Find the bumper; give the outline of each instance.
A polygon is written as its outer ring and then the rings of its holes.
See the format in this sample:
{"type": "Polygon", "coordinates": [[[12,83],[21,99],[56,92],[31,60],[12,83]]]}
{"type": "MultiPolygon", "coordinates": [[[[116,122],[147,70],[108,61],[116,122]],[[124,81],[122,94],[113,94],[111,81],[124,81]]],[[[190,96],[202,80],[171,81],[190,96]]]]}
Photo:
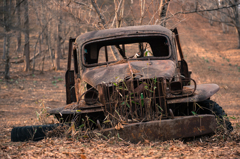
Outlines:
{"type": "Polygon", "coordinates": [[[108,136],[113,136],[117,134],[123,139],[127,141],[132,141],[130,142],[136,143],[140,141],[149,140],[153,141],[158,140],[166,140],[175,138],[182,138],[198,136],[207,134],[212,133],[215,131],[216,127],[216,121],[214,115],[200,115],[196,116],[190,116],[178,117],[174,119],[170,119],[158,121],[153,121],[138,123],[134,123],[122,126],[125,128],[121,129],[122,130],[117,130],[113,128],[105,129],[102,130],[103,135],[108,136]]]}

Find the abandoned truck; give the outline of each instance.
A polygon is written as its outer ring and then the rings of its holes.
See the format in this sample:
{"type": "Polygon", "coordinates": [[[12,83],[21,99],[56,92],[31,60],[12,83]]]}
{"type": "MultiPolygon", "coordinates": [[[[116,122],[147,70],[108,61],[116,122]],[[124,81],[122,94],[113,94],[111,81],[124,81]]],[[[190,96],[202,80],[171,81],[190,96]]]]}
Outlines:
{"type": "Polygon", "coordinates": [[[182,138],[202,135],[214,132],[217,126],[216,117],[220,119],[220,123],[224,124],[229,131],[233,129],[230,122],[226,119],[223,123],[223,117],[227,115],[218,104],[209,99],[219,90],[219,86],[215,84],[196,84],[195,80],[191,78],[191,73],[185,60],[181,48],[177,29],[170,30],[158,25],[149,25],[147,26],[134,26],[88,32],[79,36],[75,39],[70,39],[69,44],[69,50],[67,70],[65,75],[66,85],[66,106],[50,110],[49,113],[55,116],[61,122],[73,122],[80,127],[88,121],[90,121],[91,130],[100,132],[107,136],[117,134],[123,139],[132,142],[137,142],[144,139],[153,140],[165,140],[173,138],[182,138]]]}

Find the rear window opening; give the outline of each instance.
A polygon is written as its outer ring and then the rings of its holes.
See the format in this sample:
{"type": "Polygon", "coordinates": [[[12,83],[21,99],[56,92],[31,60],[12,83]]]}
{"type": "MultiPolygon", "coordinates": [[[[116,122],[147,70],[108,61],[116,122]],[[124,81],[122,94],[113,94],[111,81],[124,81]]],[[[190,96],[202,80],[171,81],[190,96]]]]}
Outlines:
{"type": "Polygon", "coordinates": [[[152,36],[150,37],[133,37],[114,39],[103,41],[93,42],[85,45],[83,51],[83,60],[84,64],[90,65],[93,64],[105,64],[114,62],[118,61],[115,57],[113,53],[113,50],[117,51],[118,56],[119,54],[120,60],[126,59],[135,60],[133,59],[139,60],[149,58],[164,58],[164,59],[170,56],[169,41],[165,36],[152,36]]]}

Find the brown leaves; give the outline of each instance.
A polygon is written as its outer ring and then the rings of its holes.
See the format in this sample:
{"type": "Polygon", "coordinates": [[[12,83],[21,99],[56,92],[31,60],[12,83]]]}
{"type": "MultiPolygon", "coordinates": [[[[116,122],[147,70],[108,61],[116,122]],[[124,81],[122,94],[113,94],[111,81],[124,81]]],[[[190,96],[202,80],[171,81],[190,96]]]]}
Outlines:
{"type": "Polygon", "coordinates": [[[86,159],[86,156],[82,154],[80,155],[81,159],[86,159]]]}
{"type": "MultiPolygon", "coordinates": [[[[214,135],[210,137],[204,136],[200,138],[191,139],[162,141],[155,142],[147,140],[147,137],[137,144],[133,144],[125,141],[120,141],[120,135],[104,140],[101,138],[92,136],[87,139],[81,138],[77,138],[79,135],[69,137],[72,133],[78,131],[72,126],[64,128],[64,132],[68,132],[68,136],[63,135],[63,136],[56,138],[47,138],[38,142],[32,142],[14,143],[10,142],[10,139],[6,140],[1,140],[0,145],[0,158],[84,158],[82,159],[91,158],[219,158],[239,158],[240,154],[240,136],[239,129],[226,136],[214,135]]],[[[124,127],[120,121],[115,128],[120,130],[124,127]]],[[[63,129],[59,127],[58,131],[63,129]]]]}
{"type": "Polygon", "coordinates": [[[237,150],[235,153],[235,155],[240,156],[240,150],[237,150]]]}
{"type": "Polygon", "coordinates": [[[134,144],[124,141],[120,141],[115,137],[110,139],[107,141],[99,139],[94,138],[86,141],[70,140],[67,138],[48,138],[38,142],[12,143],[12,142],[0,144],[0,158],[14,158],[12,157],[21,158],[80,158],[84,159],[89,158],[201,158],[232,157],[239,158],[240,154],[240,143],[235,141],[227,141],[222,143],[206,141],[202,138],[202,142],[198,139],[191,141],[185,142],[178,140],[174,140],[154,142],[148,140],[144,140],[144,142],[138,144],[134,144]]]}

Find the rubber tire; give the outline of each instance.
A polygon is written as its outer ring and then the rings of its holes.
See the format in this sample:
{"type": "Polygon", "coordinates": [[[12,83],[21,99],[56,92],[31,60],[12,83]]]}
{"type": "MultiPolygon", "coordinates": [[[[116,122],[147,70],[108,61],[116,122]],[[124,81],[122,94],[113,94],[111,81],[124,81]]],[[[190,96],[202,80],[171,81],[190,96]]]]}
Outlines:
{"type": "Polygon", "coordinates": [[[45,135],[46,137],[46,132],[52,130],[60,124],[52,124],[50,125],[43,125],[33,126],[17,127],[13,128],[11,132],[11,141],[13,142],[26,141],[30,140],[37,141],[44,139],[45,135]]]}
{"type": "MultiPolygon", "coordinates": [[[[211,109],[209,110],[205,109],[203,113],[212,114],[216,116],[216,118],[219,118],[220,120],[220,124],[223,124],[223,117],[226,116],[227,116],[227,115],[224,110],[223,110],[221,106],[220,106],[215,102],[209,99],[206,100],[201,102],[198,102],[200,106],[202,106],[206,108],[211,109]],[[210,111],[211,110],[213,111],[210,111]]],[[[233,128],[231,122],[227,119],[225,119],[225,121],[226,127],[229,132],[233,131],[233,128]]]]}

